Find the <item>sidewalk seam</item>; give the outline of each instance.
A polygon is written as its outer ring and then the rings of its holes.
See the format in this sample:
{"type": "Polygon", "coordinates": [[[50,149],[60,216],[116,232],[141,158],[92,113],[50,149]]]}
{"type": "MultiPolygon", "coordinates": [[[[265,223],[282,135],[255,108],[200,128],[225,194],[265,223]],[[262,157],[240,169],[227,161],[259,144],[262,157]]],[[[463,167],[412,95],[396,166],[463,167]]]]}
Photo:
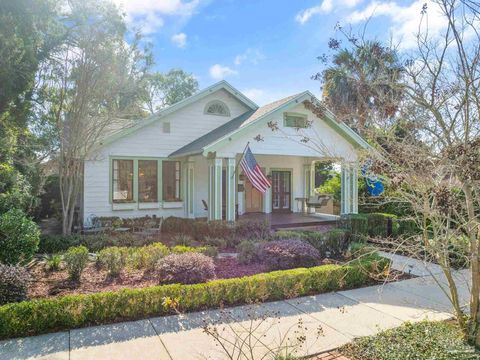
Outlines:
{"type": "Polygon", "coordinates": [[[147,318],[148,321],[151,326],[152,327],[160,342],[163,347],[171,360],[173,360],[173,358],[168,350],[168,349],[165,345],[160,335],[157,331],[155,327],[151,321],[150,318],[147,318]]]}

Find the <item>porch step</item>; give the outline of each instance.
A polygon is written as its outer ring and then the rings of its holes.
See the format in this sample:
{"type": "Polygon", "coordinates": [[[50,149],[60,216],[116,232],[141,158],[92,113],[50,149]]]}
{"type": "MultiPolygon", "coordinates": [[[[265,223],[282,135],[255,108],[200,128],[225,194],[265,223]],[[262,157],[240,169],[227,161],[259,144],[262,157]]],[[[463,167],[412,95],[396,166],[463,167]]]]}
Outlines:
{"type": "Polygon", "coordinates": [[[271,229],[273,230],[291,228],[301,228],[314,227],[324,225],[336,225],[338,221],[334,220],[318,220],[320,221],[315,221],[297,222],[293,223],[273,224],[271,225],[271,229]]]}

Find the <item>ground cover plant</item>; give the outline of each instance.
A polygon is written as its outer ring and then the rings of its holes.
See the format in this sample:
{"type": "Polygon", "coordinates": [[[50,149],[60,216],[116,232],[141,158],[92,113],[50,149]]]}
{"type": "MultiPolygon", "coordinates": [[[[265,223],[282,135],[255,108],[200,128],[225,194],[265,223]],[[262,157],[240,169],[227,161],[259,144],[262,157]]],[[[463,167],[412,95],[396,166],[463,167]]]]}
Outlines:
{"type": "Polygon", "coordinates": [[[408,323],[400,327],[393,329],[384,331],[376,335],[357,339],[341,348],[340,352],[346,356],[353,360],[373,360],[409,359],[416,360],[430,359],[447,360],[453,359],[462,360],[467,360],[480,359],[480,353],[476,353],[473,347],[467,345],[463,338],[461,330],[452,323],[423,321],[419,323],[408,323]]]}

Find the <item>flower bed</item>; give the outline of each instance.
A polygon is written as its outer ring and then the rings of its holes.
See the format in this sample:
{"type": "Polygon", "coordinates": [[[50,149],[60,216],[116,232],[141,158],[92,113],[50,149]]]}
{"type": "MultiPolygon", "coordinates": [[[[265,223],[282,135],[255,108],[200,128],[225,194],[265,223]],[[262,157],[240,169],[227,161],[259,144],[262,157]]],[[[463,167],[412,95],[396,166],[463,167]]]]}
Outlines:
{"type": "Polygon", "coordinates": [[[205,283],[190,285],[173,284],[137,289],[128,289],[84,295],[70,295],[49,299],[43,299],[7,304],[0,307],[0,338],[5,338],[32,335],[51,331],[74,328],[89,325],[110,323],[122,320],[129,320],[151,316],[167,315],[179,311],[185,312],[238,304],[276,300],[364,286],[371,281],[371,275],[380,273],[388,266],[389,260],[376,256],[369,256],[345,265],[326,265],[315,267],[278,271],[239,278],[212,281],[205,283]]]}

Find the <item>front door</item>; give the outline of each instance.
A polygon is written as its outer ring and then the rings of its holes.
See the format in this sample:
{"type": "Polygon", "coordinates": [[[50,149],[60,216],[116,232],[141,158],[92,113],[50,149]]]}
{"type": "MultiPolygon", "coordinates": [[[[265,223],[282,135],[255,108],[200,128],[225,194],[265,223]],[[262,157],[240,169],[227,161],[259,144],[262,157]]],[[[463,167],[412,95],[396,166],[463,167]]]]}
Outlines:
{"type": "Polygon", "coordinates": [[[288,171],[272,171],[272,208],[274,212],[286,212],[291,211],[291,173],[288,171]]]}
{"type": "Polygon", "coordinates": [[[245,212],[262,212],[262,193],[260,192],[255,188],[254,188],[248,179],[246,179],[245,184],[245,212]]]}

